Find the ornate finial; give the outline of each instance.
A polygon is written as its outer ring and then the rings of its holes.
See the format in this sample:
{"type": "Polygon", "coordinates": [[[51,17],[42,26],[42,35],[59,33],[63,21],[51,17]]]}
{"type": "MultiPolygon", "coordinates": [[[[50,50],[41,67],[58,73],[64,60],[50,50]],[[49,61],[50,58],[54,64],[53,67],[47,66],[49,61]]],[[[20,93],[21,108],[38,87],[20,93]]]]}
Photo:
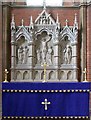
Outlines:
{"type": "Polygon", "coordinates": [[[7,74],[9,73],[6,68],[4,72],[5,72],[5,78],[4,82],[8,82],[7,79],[7,74]]]}
{"type": "Polygon", "coordinates": [[[22,18],[21,24],[22,22],[22,26],[24,26],[24,20],[22,18]]]}
{"type": "Polygon", "coordinates": [[[77,14],[75,13],[74,25],[74,29],[78,29],[77,17],[77,14]]]}
{"type": "Polygon", "coordinates": [[[33,24],[33,20],[31,15],[30,20],[30,25],[33,24]]]}
{"type": "Polygon", "coordinates": [[[14,14],[12,14],[12,22],[14,22],[14,14]]]}
{"type": "Polygon", "coordinates": [[[66,18],[66,22],[65,20],[66,23],[66,26],[68,26],[68,20],[66,18]]]}
{"type": "Polygon", "coordinates": [[[58,12],[57,14],[56,25],[57,25],[56,28],[56,32],[60,30],[60,25],[59,21],[58,12]]]}
{"type": "Polygon", "coordinates": [[[77,23],[77,13],[75,13],[75,18],[74,23],[77,23]]]}
{"type": "Polygon", "coordinates": [[[59,17],[57,12],[57,16],[56,23],[59,23],[59,17]]]}
{"type": "Polygon", "coordinates": [[[33,20],[31,15],[30,20],[30,29],[33,29],[34,28],[33,24],[33,20]]]}
{"type": "Polygon", "coordinates": [[[46,10],[46,0],[44,0],[43,3],[43,9],[46,10]]]}
{"type": "Polygon", "coordinates": [[[12,14],[11,26],[11,29],[15,29],[15,25],[14,14],[12,14]]]}

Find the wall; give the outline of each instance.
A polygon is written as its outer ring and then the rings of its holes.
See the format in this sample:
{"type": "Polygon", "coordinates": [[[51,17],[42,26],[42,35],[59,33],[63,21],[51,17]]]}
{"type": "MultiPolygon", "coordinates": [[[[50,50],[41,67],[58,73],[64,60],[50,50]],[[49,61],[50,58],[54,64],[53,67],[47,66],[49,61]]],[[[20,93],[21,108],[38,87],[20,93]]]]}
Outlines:
{"type": "MultiPolygon", "coordinates": [[[[75,13],[77,13],[78,20],[79,18],[79,8],[78,7],[72,8],[74,7],[67,7],[69,8],[63,7],[65,8],[61,7],[63,8],[58,7],[60,8],[54,7],[55,8],[51,7],[49,8],[48,6],[47,11],[47,12],[51,14],[54,19],[56,20],[57,12],[59,16],[59,20],[61,24],[61,26],[65,25],[65,21],[67,18],[69,22],[68,23],[69,25],[73,25],[74,17],[75,13]]],[[[36,7],[30,7],[32,8],[28,7],[15,7],[13,8],[12,9],[12,14],[15,14],[15,17],[16,25],[20,25],[21,20],[23,17],[25,25],[29,25],[29,17],[32,16],[33,16],[33,22],[41,12],[43,9],[44,8],[38,7],[34,8],[36,7]]]]}
{"type": "Polygon", "coordinates": [[[11,38],[10,40],[11,36],[10,27],[10,20],[11,22],[10,18],[11,20],[10,14],[11,16],[11,9],[10,11],[11,7],[8,5],[10,4],[3,4],[3,24],[2,22],[3,26],[3,29],[2,27],[3,31],[3,38],[2,47],[3,45],[2,51],[2,55],[3,53],[2,58],[2,62],[3,66],[2,70],[3,76],[3,80],[4,82],[5,72],[4,73],[5,69],[8,69],[9,73],[8,74],[8,79],[10,82],[10,68],[11,64],[10,66],[11,60],[10,56],[12,55],[10,55],[11,49],[11,38]]]}
{"type": "Polygon", "coordinates": [[[0,1],[0,83],[2,80],[2,3],[0,1]]]}
{"type": "Polygon", "coordinates": [[[90,4],[87,9],[87,80],[91,81],[91,4],[90,4]]]}

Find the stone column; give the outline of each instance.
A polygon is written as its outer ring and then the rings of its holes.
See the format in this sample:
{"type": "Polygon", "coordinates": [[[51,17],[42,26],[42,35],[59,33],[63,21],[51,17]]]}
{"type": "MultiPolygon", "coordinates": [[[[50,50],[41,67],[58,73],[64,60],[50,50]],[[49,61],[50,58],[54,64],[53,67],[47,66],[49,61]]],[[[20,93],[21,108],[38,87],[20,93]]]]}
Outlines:
{"type": "MultiPolygon", "coordinates": [[[[2,82],[2,2],[0,2],[0,83],[2,82]]],[[[0,119],[2,119],[2,84],[0,84],[0,114],[0,119]]]]}
{"type": "Polygon", "coordinates": [[[72,65],[75,67],[77,67],[77,44],[72,44],[72,65]]]}
{"type": "Polygon", "coordinates": [[[80,8],[80,24],[79,22],[80,26],[80,32],[79,43],[80,41],[79,45],[80,43],[79,49],[81,49],[81,55],[80,53],[81,58],[79,58],[78,65],[80,60],[81,60],[81,72],[82,74],[78,76],[81,76],[81,78],[79,78],[82,82],[84,80],[84,76],[83,72],[86,67],[86,51],[87,53],[86,48],[87,44],[86,46],[87,32],[86,30],[87,26],[87,6],[85,2],[83,1],[85,0],[82,0],[82,2],[80,8]]]}
{"type": "Polygon", "coordinates": [[[2,40],[3,42],[2,37],[2,22],[3,18],[2,13],[2,2],[0,2],[0,82],[2,82],[2,40]]]}
{"type": "Polygon", "coordinates": [[[12,31],[11,34],[11,80],[15,80],[15,73],[16,59],[16,46],[15,42],[14,33],[13,32],[15,31],[12,31]]]}
{"type": "Polygon", "coordinates": [[[77,75],[77,43],[73,44],[72,45],[72,65],[74,70],[73,71],[73,75],[72,73],[73,77],[73,80],[76,80],[76,82],[78,78],[77,75]]]}
{"type": "Polygon", "coordinates": [[[54,66],[57,67],[58,67],[59,63],[59,41],[57,37],[53,44],[54,46],[54,66]]]}
{"type": "Polygon", "coordinates": [[[87,79],[90,83],[91,81],[91,2],[90,2],[87,7],[87,79]]]}
{"type": "Polygon", "coordinates": [[[58,50],[59,52],[59,47],[58,43],[54,43],[54,64],[57,68],[58,67],[59,59],[58,50]]]}
{"type": "Polygon", "coordinates": [[[3,79],[4,81],[4,76],[5,76],[4,72],[5,68],[7,68],[9,72],[8,77],[8,81],[10,81],[10,71],[11,63],[10,59],[11,55],[11,50],[10,49],[11,47],[10,42],[11,38],[10,35],[11,37],[10,28],[11,14],[10,15],[11,11],[11,8],[9,4],[11,3],[6,2],[8,3],[3,3],[3,57],[2,55],[3,58],[3,62],[2,60],[3,64],[2,62],[3,66],[3,79]]]}
{"type": "MultiPolygon", "coordinates": [[[[58,34],[56,34],[55,40],[53,44],[54,46],[54,66],[57,70],[59,67],[59,45],[58,34]]],[[[59,76],[58,75],[58,71],[54,71],[56,72],[55,77],[56,80],[58,80],[59,76]]]]}
{"type": "Polygon", "coordinates": [[[29,42],[28,44],[29,48],[29,51],[28,62],[30,69],[30,80],[33,79],[33,72],[34,60],[35,62],[34,57],[34,43],[33,42],[29,42]]]}

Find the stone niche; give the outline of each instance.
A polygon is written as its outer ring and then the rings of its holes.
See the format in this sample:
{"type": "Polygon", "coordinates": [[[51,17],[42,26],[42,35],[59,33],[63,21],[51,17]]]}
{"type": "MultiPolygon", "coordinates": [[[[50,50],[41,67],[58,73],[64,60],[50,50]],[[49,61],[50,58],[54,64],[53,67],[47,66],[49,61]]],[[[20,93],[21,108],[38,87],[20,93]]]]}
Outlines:
{"type": "Polygon", "coordinates": [[[11,29],[11,81],[28,82],[39,82],[44,80],[44,65],[46,62],[46,81],[49,82],[65,82],[78,81],[77,78],[77,41],[78,29],[77,16],[75,13],[74,18],[74,22],[73,26],[68,26],[68,22],[66,19],[65,24],[65,26],[61,27],[60,26],[58,15],[57,13],[57,16],[56,21],[52,18],[50,14],[47,13],[46,9],[43,9],[39,16],[38,16],[34,22],[32,16],[30,16],[30,24],[29,26],[25,26],[24,24],[24,20],[22,18],[21,22],[21,26],[15,26],[14,14],[13,16],[12,14],[11,29]]]}

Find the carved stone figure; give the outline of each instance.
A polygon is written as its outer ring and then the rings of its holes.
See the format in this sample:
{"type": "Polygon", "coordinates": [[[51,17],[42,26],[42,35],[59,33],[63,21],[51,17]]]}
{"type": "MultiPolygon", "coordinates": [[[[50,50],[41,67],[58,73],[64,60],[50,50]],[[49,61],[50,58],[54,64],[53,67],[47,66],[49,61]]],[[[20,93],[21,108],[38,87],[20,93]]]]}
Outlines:
{"type": "Polygon", "coordinates": [[[40,49],[37,49],[36,54],[37,52],[37,62],[38,64],[41,63],[41,53],[40,49]]]}
{"type": "Polygon", "coordinates": [[[49,35],[48,37],[44,37],[42,40],[42,51],[41,49],[42,55],[42,63],[45,63],[46,61],[47,48],[47,43],[50,39],[49,35]]]}
{"type": "Polygon", "coordinates": [[[27,63],[28,55],[28,50],[29,50],[27,46],[25,46],[23,52],[24,56],[23,63],[27,63]]]}
{"type": "Polygon", "coordinates": [[[21,45],[18,50],[18,63],[21,64],[23,63],[23,58],[24,56],[23,51],[23,47],[21,45]]]}
{"type": "Polygon", "coordinates": [[[67,45],[63,52],[64,52],[64,58],[65,64],[70,64],[72,56],[72,49],[70,45],[67,45]]]}
{"type": "Polygon", "coordinates": [[[51,46],[49,46],[48,51],[48,58],[49,64],[52,64],[52,56],[53,50],[51,46]]]}

